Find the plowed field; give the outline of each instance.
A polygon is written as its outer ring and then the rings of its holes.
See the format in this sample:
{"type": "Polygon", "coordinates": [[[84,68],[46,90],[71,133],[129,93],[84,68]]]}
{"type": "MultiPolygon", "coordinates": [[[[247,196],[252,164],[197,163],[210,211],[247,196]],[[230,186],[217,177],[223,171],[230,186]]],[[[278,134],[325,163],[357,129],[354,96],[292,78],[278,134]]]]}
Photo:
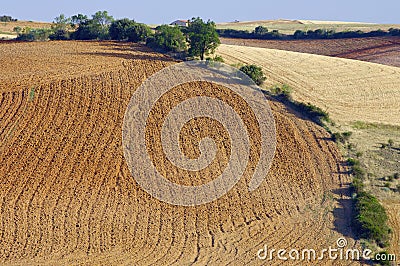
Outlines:
{"type": "MultiPolygon", "coordinates": [[[[263,264],[280,265],[282,261],[265,262],[257,258],[257,251],[267,245],[271,248],[323,249],[336,246],[337,238],[347,236],[350,248],[356,244],[349,236],[350,200],[347,188],[349,180],[341,163],[342,159],[336,146],[324,130],[278,103],[270,100],[277,127],[277,150],[270,172],[260,187],[252,193],[248,191],[246,182],[242,180],[226,195],[211,203],[194,207],[173,206],[159,201],[142,190],[131,176],[123,156],[121,129],[125,110],[134,91],[151,74],[173,63],[167,57],[151,52],[138,45],[90,42],[47,42],[43,43],[4,43],[0,44],[0,180],[0,260],[2,264],[89,265],[259,265],[263,264]]],[[[289,264],[307,264],[307,262],[289,261],[289,264]]],[[[335,261],[340,266],[354,263],[335,261]]],[[[313,264],[334,264],[327,260],[313,264]]]]}
{"type": "Polygon", "coordinates": [[[276,49],[298,52],[323,55],[352,59],[383,64],[387,65],[400,67],[400,37],[372,37],[370,38],[331,39],[327,40],[293,40],[289,41],[273,40],[236,39],[228,38],[221,38],[221,42],[225,44],[276,49]]]}

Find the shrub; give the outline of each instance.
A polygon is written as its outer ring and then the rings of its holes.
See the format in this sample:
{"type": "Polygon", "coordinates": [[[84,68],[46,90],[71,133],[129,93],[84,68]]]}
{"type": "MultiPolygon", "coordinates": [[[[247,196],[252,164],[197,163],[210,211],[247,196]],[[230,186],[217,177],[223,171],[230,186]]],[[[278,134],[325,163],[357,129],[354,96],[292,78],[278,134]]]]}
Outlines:
{"type": "Polygon", "coordinates": [[[283,96],[289,99],[292,92],[292,88],[289,86],[285,84],[281,85],[283,86],[275,86],[271,89],[272,93],[276,95],[277,96],[283,96]]]}
{"type": "Polygon", "coordinates": [[[37,29],[25,28],[18,34],[17,39],[17,40],[26,41],[46,41],[48,40],[51,33],[51,30],[49,29],[37,29]]]}
{"type": "Polygon", "coordinates": [[[70,38],[70,34],[67,30],[63,29],[59,29],[57,30],[56,30],[52,33],[49,35],[49,39],[52,40],[68,40],[70,38]]]}
{"type": "MultiPolygon", "coordinates": [[[[343,144],[347,142],[350,138],[352,134],[352,132],[342,132],[344,133],[336,132],[338,133],[333,133],[332,135],[332,139],[333,141],[343,143],[343,144]]],[[[348,147],[351,148],[351,146],[348,147]]],[[[357,157],[359,157],[358,155],[357,157]]]]}
{"type": "Polygon", "coordinates": [[[387,251],[381,251],[374,255],[374,257],[373,262],[377,264],[385,266],[389,266],[392,265],[391,262],[390,257],[387,251]],[[378,257],[379,257],[379,260],[375,259],[378,257]],[[378,255],[380,256],[377,256],[378,255]]]}
{"type": "Polygon", "coordinates": [[[312,117],[310,118],[316,119],[319,121],[325,120],[324,121],[328,122],[330,121],[329,114],[325,111],[318,107],[310,103],[305,104],[303,103],[299,103],[298,106],[300,110],[301,111],[312,117]]]}
{"type": "Polygon", "coordinates": [[[354,177],[353,181],[351,185],[351,186],[355,193],[359,194],[360,193],[364,190],[364,186],[363,181],[359,178],[354,177]]]}
{"type": "Polygon", "coordinates": [[[222,56],[219,56],[217,55],[213,58],[209,57],[205,59],[208,61],[215,62],[219,62],[223,63],[224,62],[224,58],[223,60],[222,56]]]}
{"type": "Polygon", "coordinates": [[[348,158],[347,161],[347,163],[349,166],[360,165],[360,162],[357,160],[353,158],[348,158]]]}
{"type": "Polygon", "coordinates": [[[393,147],[394,145],[394,140],[393,139],[389,139],[388,142],[389,147],[393,147]]]}
{"type": "Polygon", "coordinates": [[[364,177],[365,173],[365,172],[361,166],[359,165],[354,165],[352,168],[352,174],[356,177],[362,179],[364,177]]]}
{"type": "Polygon", "coordinates": [[[393,178],[397,180],[398,178],[399,180],[400,176],[399,173],[395,173],[394,175],[393,173],[393,178]]]}
{"type": "Polygon", "coordinates": [[[264,75],[261,67],[254,65],[247,65],[240,67],[240,71],[241,71],[250,77],[257,85],[261,85],[266,79],[266,78],[264,75]]]}
{"type": "Polygon", "coordinates": [[[187,50],[187,46],[185,37],[183,33],[179,27],[174,27],[167,25],[162,25],[157,27],[154,37],[147,41],[147,45],[153,48],[160,49],[167,52],[182,52],[187,50]]]}
{"type": "Polygon", "coordinates": [[[358,230],[362,237],[376,242],[379,246],[383,247],[387,246],[391,230],[387,225],[388,217],[384,208],[375,197],[368,193],[364,192],[360,192],[357,197],[356,201],[357,200],[355,208],[356,210],[356,225],[358,230]]]}

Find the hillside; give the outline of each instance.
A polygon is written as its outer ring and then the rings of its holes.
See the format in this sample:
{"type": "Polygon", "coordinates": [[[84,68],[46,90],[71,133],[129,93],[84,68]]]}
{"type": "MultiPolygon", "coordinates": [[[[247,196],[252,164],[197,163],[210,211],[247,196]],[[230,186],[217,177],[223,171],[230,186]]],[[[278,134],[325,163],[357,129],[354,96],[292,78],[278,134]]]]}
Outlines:
{"type": "Polygon", "coordinates": [[[23,21],[14,21],[12,22],[0,22],[0,40],[3,39],[11,39],[16,38],[17,34],[13,31],[15,27],[26,28],[24,27],[33,28],[50,28],[52,24],[53,23],[43,22],[23,21]]]}
{"type": "MultiPolygon", "coordinates": [[[[270,104],[276,120],[277,136],[277,150],[270,172],[260,187],[252,193],[248,191],[246,181],[242,180],[225,196],[211,203],[195,207],[174,206],[158,201],[142,190],[131,176],[123,155],[121,130],[125,110],[134,91],[145,79],[157,71],[173,63],[168,57],[152,52],[140,45],[109,42],[69,42],[20,43],[0,43],[1,58],[0,117],[0,202],[1,206],[0,221],[0,262],[6,264],[43,265],[100,264],[151,265],[223,264],[258,265],[266,263],[257,259],[257,251],[266,245],[276,248],[321,249],[336,245],[338,237],[346,236],[351,247],[355,245],[349,229],[350,213],[348,187],[349,179],[339,151],[325,130],[271,99],[270,104]]],[[[357,263],[337,262],[337,266],[357,263]]],[[[282,261],[272,261],[271,265],[280,265],[282,261]]],[[[318,263],[330,265],[329,260],[318,263]]],[[[232,49],[224,45],[221,49],[232,49]]]]}
{"type": "Polygon", "coordinates": [[[347,156],[355,156],[361,161],[366,173],[364,183],[367,190],[379,198],[388,212],[390,222],[393,232],[390,250],[396,254],[400,253],[399,221],[400,203],[400,194],[394,189],[389,189],[399,184],[399,182],[389,183],[389,188],[385,189],[385,177],[399,171],[400,154],[396,145],[393,149],[384,149],[380,147],[390,139],[396,143],[400,143],[399,125],[400,101],[400,68],[353,60],[271,49],[229,45],[221,45],[217,52],[230,64],[245,63],[261,65],[267,76],[267,82],[266,87],[276,84],[288,84],[294,89],[293,98],[305,103],[309,102],[327,111],[335,123],[334,127],[330,125],[335,131],[342,132],[349,131],[353,133],[351,140],[351,148],[346,149],[347,156]]]}

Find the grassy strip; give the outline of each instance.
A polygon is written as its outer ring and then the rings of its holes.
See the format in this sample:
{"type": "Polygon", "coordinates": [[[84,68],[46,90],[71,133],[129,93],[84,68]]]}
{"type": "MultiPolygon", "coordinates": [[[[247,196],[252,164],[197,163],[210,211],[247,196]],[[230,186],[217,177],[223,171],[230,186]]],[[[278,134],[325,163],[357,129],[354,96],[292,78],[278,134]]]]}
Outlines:
{"type": "Polygon", "coordinates": [[[275,86],[271,88],[270,92],[268,91],[264,92],[268,95],[282,102],[294,110],[304,115],[311,120],[319,125],[323,127],[330,132],[329,128],[325,126],[325,122],[331,122],[328,112],[327,112],[316,106],[310,103],[307,104],[293,100],[291,96],[292,89],[287,85],[283,85],[281,86],[275,86]]]}

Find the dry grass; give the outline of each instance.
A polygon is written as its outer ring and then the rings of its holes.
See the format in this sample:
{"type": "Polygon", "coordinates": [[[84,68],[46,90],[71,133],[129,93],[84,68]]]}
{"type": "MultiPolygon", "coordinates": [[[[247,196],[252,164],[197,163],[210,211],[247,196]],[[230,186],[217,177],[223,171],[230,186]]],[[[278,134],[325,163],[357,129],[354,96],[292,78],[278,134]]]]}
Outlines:
{"type": "MultiPolygon", "coordinates": [[[[350,200],[347,187],[349,181],[338,149],[324,129],[300,118],[277,102],[271,102],[277,125],[277,151],[270,173],[258,190],[249,194],[246,183],[242,179],[235,188],[217,201],[197,207],[177,207],[160,202],[143,191],[131,177],[123,155],[121,130],[124,113],[132,94],[145,78],[173,62],[161,55],[148,52],[143,46],[114,43],[82,42],[52,42],[48,43],[22,43],[0,44],[1,53],[7,55],[0,64],[2,75],[0,95],[0,180],[0,209],[0,261],[5,264],[58,265],[84,264],[89,265],[163,265],[214,264],[260,265],[255,253],[266,244],[278,248],[314,248],[319,250],[335,244],[338,237],[349,234],[350,200]],[[34,97],[30,93],[32,87],[36,87],[34,97]]],[[[281,261],[273,261],[272,265],[280,265],[281,261]]],[[[355,243],[349,238],[351,247],[355,243]]]]}
{"type": "Polygon", "coordinates": [[[399,101],[400,97],[400,68],[370,63],[338,58],[261,48],[227,45],[221,45],[217,52],[229,63],[253,63],[262,66],[267,76],[267,85],[278,83],[285,83],[294,88],[293,97],[297,100],[314,104],[329,112],[332,118],[339,123],[347,123],[358,120],[367,122],[400,125],[399,113],[400,107],[399,101]]]}

